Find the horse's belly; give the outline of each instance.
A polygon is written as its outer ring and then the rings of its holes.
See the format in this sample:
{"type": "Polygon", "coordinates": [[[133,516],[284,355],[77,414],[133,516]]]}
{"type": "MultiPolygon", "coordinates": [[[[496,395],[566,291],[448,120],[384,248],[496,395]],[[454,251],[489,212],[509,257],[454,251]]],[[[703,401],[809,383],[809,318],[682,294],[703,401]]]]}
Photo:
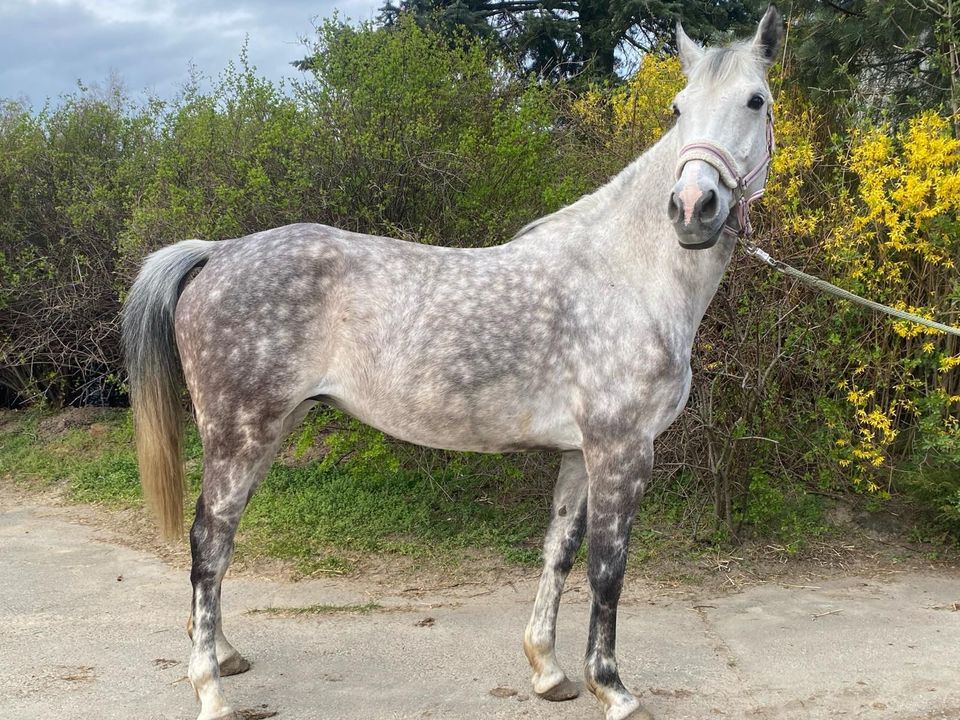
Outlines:
{"type": "Polygon", "coordinates": [[[386,398],[352,397],[347,393],[330,394],[331,402],[363,422],[399,439],[416,444],[448,450],[487,452],[504,452],[547,448],[565,450],[579,449],[582,445],[582,434],[571,413],[561,403],[554,400],[538,402],[490,404],[482,399],[454,396],[432,406],[423,406],[414,398],[396,398],[396,402],[385,402],[386,398]]]}

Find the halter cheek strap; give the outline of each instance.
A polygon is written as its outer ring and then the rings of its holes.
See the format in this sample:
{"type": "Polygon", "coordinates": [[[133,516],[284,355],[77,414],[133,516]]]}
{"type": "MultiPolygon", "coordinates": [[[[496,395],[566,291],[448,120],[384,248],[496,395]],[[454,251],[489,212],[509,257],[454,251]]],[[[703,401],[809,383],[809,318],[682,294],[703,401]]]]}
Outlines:
{"type": "Polygon", "coordinates": [[[772,111],[768,109],[766,116],[766,153],[757,166],[745,174],[740,176],[737,162],[725,148],[706,141],[699,141],[685,145],[680,151],[676,173],[678,180],[686,163],[692,160],[700,160],[706,162],[718,171],[721,181],[736,194],[735,214],[739,228],[724,224],[723,231],[739,237],[749,237],[754,233],[749,218],[749,206],[764,194],[763,184],[752,192],[749,187],[767,170],[775,148],[772,111]]]}

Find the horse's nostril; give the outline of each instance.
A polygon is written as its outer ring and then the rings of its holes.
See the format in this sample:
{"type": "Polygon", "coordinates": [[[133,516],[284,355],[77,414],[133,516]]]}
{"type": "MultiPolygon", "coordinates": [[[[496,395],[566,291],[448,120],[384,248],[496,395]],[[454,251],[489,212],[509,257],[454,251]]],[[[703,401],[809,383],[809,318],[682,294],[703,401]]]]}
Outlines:
{"type": "Polygon", "coordinates": [[[680,201],[675,192],[672,192],[668,204],[668,217],[673,222],[678,222],[681,212],[680,201]]]}
{"type": "Polygon", "coordinates": [[[716,216],[718,209],[718,203],[717,192],[710,190],[704,196],[700,209],[700,216],[702,221],[710,221],[716,216]]]}

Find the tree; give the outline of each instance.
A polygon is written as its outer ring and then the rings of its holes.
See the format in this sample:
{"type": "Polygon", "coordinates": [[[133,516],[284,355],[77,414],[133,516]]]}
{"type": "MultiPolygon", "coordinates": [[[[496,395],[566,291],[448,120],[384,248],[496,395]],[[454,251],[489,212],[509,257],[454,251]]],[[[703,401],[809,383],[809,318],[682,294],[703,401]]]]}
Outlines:
{"type": "Polygon", "coordinates": [[[899,118],[926,107],[946,107],[954,116],[960,109],[958,46],[960,42],[960,4],[955,0],[806,0],[798,4],[792,54],[795,60],[793,75],[816,95],[832,99],[854,98],[861,107],[865,103],[875,109],[885,109],[899,118]]]}
{"type": "Polygon", "coordinates": [[[733,32],[740,32],[757,22],[765,0],[720,0],[708,3],[679,0],[400,0],[398,5],[389,0],[381,10],[381,22],[391,27],[401,15],[413,15],[419,24],[432,27],[447,36],[466,34],[497,39],[521,75],[532,71],[542,77],[556,79],[584,73],[592,79],[612,78],[620,67],[638,54],[673,50],[673,32],[676,21],[681,18],[688,33],[702,40],[714,40],[733,32]]]}

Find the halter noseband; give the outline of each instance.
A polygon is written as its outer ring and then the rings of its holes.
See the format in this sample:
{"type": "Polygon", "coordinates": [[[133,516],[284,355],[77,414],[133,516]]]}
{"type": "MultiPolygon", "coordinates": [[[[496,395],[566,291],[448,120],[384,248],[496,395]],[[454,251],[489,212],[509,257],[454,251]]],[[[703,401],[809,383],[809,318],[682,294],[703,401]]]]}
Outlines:
{"type": "Polygon", "coordinates": [[[749,185],[766,170],[771,160],[775,147],[772,110],[768,109],[766,115],[766,155],[754,168],[744,175],[739,175],[737,163],[729,152],[724,148],[706,141],[699,141],[685,145],[680,151],[676,173],[679,180],[686,163],[692,160],[704,161],[718,171],[721,181],[737,195],[735,211],[739,227],[736,229],[725,223],[722,231],[741,238],[749,238],[754,233],[749,218],[749,206],[764,194],[764,186],[749,193],[749,185]]]}

